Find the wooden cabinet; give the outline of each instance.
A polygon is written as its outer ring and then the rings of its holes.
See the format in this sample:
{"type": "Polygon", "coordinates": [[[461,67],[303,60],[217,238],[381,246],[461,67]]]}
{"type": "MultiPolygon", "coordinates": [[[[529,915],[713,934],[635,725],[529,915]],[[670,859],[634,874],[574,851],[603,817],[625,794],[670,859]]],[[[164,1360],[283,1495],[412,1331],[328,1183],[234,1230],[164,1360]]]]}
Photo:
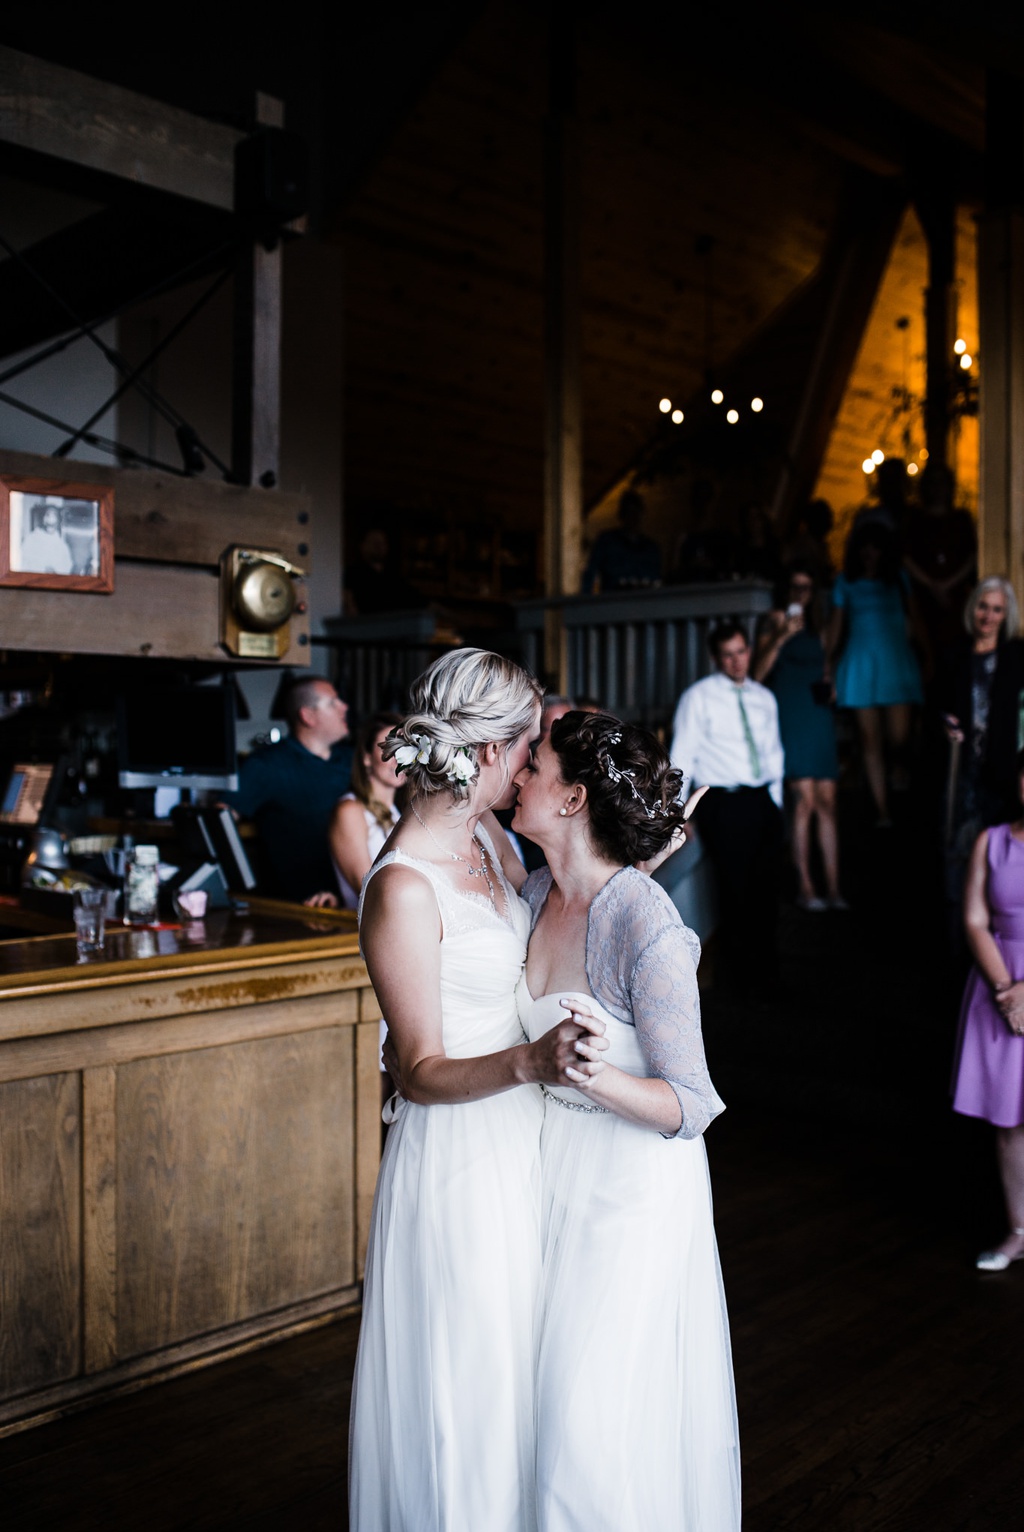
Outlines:
{"type": "Polygon", "coordinates": [[[378,1011],[350,922],[315,920],[277,912],[213,918],[195,951],[172,933],[120,932],[109,936],[103,961],[76,966],[72,936],[0,943],[0,1428],[60,1409],[97,1391],[159,1375],[322,1319],[358,1301],[379,1152],[378,1011]],[[147,950],[165,936],[167,952],[147,950]]]}

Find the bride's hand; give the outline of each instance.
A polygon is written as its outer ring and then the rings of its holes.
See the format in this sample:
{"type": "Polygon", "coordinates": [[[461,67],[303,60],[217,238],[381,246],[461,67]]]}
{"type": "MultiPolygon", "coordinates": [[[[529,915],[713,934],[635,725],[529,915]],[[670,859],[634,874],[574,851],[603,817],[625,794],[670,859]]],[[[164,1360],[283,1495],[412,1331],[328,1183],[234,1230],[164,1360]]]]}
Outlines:
{"type": "Polygon", "coordinates": [[[684,823],[673,834],[670,840],[662,850],[646,861],[642,861],[635,864],[640,871],[652,875],[671,855],[680,850],[687,840],[687,826],[694,812],[707,790],[707,786],[702,786],[689,796],[684,807],[684,823]]]}
{"type": "Polygon", "coordinates": [[[401,1071],[399,1056],[389,1030],[385,1036],[382,1052],[382,1060],[384,1067],[392,1082],[397,1093],[403,1095],[401,1071]]]}
{"type": "Polygon", "coordinates": [[[600,1055],[610,1046],[604,1034],[606,1027],[585,1002],[572,998],[560,1000],[561,1005],[572,1014],[572,1021],[579,1024],[587,1030],[578,1033],[573,1043],[572,1053],[565,1069],[566,1077],[578,1088],[586,1088],[605,1067],[600,1055]]]}

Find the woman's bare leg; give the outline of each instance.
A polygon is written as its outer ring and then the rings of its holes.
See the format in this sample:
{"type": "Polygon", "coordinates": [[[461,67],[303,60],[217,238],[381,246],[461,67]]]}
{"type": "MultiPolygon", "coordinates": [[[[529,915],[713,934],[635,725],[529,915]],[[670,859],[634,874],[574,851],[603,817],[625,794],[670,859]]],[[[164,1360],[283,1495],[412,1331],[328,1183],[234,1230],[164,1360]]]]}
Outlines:
{"type": "Polygon", "coordinates": [[[836,816],[836,782],[822,778],[814,783],[818,841],[821,852],[825,876],[827,897],[831,900],[840,899],[838,842],[836,816]]]}
{"type": "Polygon", "coordinates": [[[815,806],[814,782],[810,779],[794,779],[790,784],[794,797],[792,828],[792,855],[798,874],[800,899],[808,900],[816,897],[810,871],[810,845],[811,823],[815,806]]]}
{"type": "Polygon", "coordinates": [[[912,710],[909,704],[900,704],[887,707],[883,709],[892,765],[892,782],[894,789],[904,791],[910,786],[908,754],[911,729],[912,710]]]}
{"type": "MultiPolygon", "coordinates": [[[[997,1128],[997,1153],[1010,1229],[1024,1229],[1024,1125],[1011,1128],[997,1128]]],[[[1024,1252],[1024,1235],[1010,1233],[996,1249],[1013,1259],[1024,1252]]]]}
{"type": "Polygon", "coordinates": [[[856,708],[856,714],[868,784],[877,809],[880,820],[887,821],[889,817],[881,712],[880,708],[856,708]]]}

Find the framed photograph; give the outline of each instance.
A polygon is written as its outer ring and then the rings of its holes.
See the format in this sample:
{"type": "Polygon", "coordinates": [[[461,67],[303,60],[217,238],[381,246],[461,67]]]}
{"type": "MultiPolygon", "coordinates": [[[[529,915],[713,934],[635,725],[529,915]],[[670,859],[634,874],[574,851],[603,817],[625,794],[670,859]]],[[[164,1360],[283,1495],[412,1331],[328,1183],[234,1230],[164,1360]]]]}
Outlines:
{"type": "Polygon", "coordinates": [[[4,477],[0,479],[0,586],[103,593],[113,592],[114,559],[113,540],[113,489],[103,485],[51,480],[4,477]]]}

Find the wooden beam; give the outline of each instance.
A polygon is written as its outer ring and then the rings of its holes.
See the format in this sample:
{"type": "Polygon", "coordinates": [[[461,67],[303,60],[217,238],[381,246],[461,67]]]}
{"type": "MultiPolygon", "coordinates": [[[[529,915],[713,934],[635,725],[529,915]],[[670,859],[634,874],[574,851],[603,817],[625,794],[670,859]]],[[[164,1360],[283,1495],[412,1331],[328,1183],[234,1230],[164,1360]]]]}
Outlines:
{"type": "MultiPolygon", "coordinates": [[[[545,582],[547,597],[575,594],[579,587],[583,505],[582,460],[580,209],[580,158],[575,103],[575,49],[570,5],[555,6],[551,23],[550,106],[545,143],[545,582]]],[[[552,608],[546,634],[545,668],[561,692],[567,684],[567,657],[560,609],[552,608]]]]}
{"type": "Polygon", "coordinates": [[[184,110],[7,47],[0,47],[0,143],[137,185],[231,212],[234,205],[234,149],[244,135],[235,129],[206,120],[184,110]]]}
{"type": "MultiPolygon", "coordinates": [[[[280,470],[281,354],[282,304],[282,254],[280,238],[275,238],[271,246],[259,238],[241,251],[235,277],[234,370],[232,394],[232,476],[238,484],[256,484],[271,490],[278,483],[280,470]]],[[[256,120],[265,127],[283,127],[283,102],[257,92],[256,120]]]]}

